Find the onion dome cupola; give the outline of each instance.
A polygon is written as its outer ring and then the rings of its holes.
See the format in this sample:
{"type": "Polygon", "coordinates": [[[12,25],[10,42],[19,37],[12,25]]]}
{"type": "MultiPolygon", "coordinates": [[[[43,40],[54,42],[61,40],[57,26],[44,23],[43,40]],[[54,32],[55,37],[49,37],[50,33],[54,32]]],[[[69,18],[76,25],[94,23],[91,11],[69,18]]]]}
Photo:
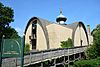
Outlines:
{"type": "Polygon", "coordinates": [[[60,24],[65,24],[65,23],[67,19],[62,13],[62,10],[60,10],[60,14],[61,15],[57,16],[56,21],[57,22],[60,24]]]}

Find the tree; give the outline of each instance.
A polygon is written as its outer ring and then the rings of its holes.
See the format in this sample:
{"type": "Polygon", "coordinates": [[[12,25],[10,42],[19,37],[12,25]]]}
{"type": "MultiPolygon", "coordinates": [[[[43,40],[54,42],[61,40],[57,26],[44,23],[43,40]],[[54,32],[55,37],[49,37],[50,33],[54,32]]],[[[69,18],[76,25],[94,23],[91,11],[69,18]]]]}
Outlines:
{"type": "Polygon", "coordinates": [[[7,27],[4,31],[3,35],[5,35],[4,39],[5,37],[5,39],[10,38],[8,39],[20,38],[20,36],[19,36],[17,31],[13,28],[9,27],[7,27]]]}
{"type": "Polygon", "coordinates": [[[96,27],[91,33],[93,36],[93,45],[92,45],[87,49],[86,53],[88,58],[91,59],[95,58],[100,57],[100,25],[99,23],[96,27]]]}
{"type": "Polygon", "coordinates": [[[62,48],[66,48],[73,47],[72,39],[68,38],[68,40],[67,41],[63,41],[61,42],[61,46],[62,48]]]}
{"type": "Polygon", "coordinates": [[[15,29],[10,27],[9,24],[14,21],[13,16],[14,18],[14,14],[13,9],[12,9],[9,7],[4,6],[1,2],[0,5],[0,40],[4,34],[5,36],[5,38],[18,38],[19,37],[18,34],[15,29]]]}
{"type": "Polygon", "coordinates": [[[91,45],[86,51],[86,52],[87,59],[92,59],[97,58],[97,54],[96,47],[95,45],[91,45]]]}
{"type": "Polygon", "coordinates": [[[95,27],[95,31],[94,29],[92,34],[93,36],[93,44],[95,45],[97,53],[97,56],[100,56],[100,24],[98,24],[96,28],[95,27]]]}

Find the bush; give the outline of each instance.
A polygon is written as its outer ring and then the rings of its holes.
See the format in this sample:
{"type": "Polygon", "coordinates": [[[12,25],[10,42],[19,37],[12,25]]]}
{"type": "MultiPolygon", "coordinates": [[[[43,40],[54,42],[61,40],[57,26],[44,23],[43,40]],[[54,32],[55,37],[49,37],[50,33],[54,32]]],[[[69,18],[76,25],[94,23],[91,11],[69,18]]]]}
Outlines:
{"type": "Polygon", "coordinates": [[[27,42],[27,44],[25,44],[24,51],[24,53],[26,53],[30,52],[30,46],[27,42]]]}
{"type": "Polygon", "coordinates": [[[97,54],[96,47],[95,45],[93,45],[89,46],[89,47],[86,51],[87,60],[88,59],[93,59],[97,58],[97,54]]]}
{"type": "Polygon", "coordinates": [[[68,48],[73,47],[72,39],[68,38],[68,40],[66,41],[62,41],[61,43],[61,47],[64,48],[68,48]]]}
{"type": "Polygon", "coordinates": [[[81,60],[74,62],[74,66],[72,67],[100,67],[100,58],[95,58],[97,59],[85,60],[81,60]]]}
{"type": "Polygon", "coordinates": [[[93,40],[93,44],[90,46],[89,47],[86,52],[86,55],[88,59],[93,59],[99,57],[100,57],[100,25],[99,23],[95,29],[94,28],[92,32],[93,40]]]}

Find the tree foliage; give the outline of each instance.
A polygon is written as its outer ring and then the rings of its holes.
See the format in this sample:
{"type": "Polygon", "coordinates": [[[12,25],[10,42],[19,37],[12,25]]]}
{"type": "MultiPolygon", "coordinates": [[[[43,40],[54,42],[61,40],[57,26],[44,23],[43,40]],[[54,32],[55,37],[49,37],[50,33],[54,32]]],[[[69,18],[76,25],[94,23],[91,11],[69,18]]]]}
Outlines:
{"type": "Polygon", "coordinates": [[[66,48],[73,47],[72,39],[68,38],[68,40],[64,41],[61,42],[61,46],[62,48],[66,48]]]}
{"type": "Polygon", "coordinates": [[[93,39],[93,45],[92,45],[87,49],[86,53],[88,58],[91,59],[95,58],[100,57],[100,24],[98,24],[96,28],[92,31],[93,39]]]}
{"type": "Polygon", "coordinates": [[[97,57],[96,45],[95,47],[95,45],[91,45],[86,51],[87,60],[88,59],[93,59],[97,57]]]}
{"type": "Polygon", "coordinates": [[[81,60],[74,62],[74,66],[72,67],[100,67],[100,58],[96,58],[96,59],[85,60],[81,60]]]}
{"type": "Polygon", "coordinates": [[[13,10],[9,7],[4,6],[1,2],[0,4],[0,25],[5,26],[3,27],[9,26],[9,22],[10,23],[15,20],[12,18],[14,17],[13,13],[14,14],[13,10]]]}
{"type": "Polygon", "coordinates": [[[14,21],[13,16],[14,18],[14,14],[13,9],[12,9],[9,7],[4,6],[1,2],[0,5],[0,40],[4,34],[5,36],[5,38],[18,38],[19,37],[18,34],[15,29],[10,27],[9,24],[14,21]]]}
{"type": "Polygon", "coordinates": [[[19,38],[21,37],[19,36],[17,31],[13,28],[9,27],[7,27],[4,31],[3,36],[4,34],[6,39],[9,38],[9,39],[12,38],[10,39],[19,38]]]}

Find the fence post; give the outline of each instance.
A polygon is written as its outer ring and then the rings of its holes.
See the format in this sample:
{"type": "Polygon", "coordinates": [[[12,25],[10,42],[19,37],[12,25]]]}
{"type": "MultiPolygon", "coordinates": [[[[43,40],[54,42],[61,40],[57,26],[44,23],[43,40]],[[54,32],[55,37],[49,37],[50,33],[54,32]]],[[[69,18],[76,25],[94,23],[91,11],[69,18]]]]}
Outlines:
{"type": "Polygon", "coordinates": [[[2,67],[2,53],[3,45],[3,41],[5,36],[3,35],[1,40],[0,41],[0,67],[2,67]]]}
{"type": "Polygon", "coordinates": [[[16,66],[17,67],[17,58],[15,58],[15,62],[16,66]]]}
{"type": "Polygon", "coordinates": [[[41,54],[42,52],[41,56],[42,58],[41,63],[41,67],[43,67],[43,58],[44,60],[43,55],[44,54],[42,50],[41,54]]]}
{"type": "Polygon", "coordinates": [[[0,38],[0,67],[2,66],[2,40],[0,38]]]}
{"type": "Polygon", "coordinates": [[[24,67],[24,52],[25,40],[25,35],[24,33],[22,40],[21,38],[22,43],[21,54],[21,67],[24,67]]]}

